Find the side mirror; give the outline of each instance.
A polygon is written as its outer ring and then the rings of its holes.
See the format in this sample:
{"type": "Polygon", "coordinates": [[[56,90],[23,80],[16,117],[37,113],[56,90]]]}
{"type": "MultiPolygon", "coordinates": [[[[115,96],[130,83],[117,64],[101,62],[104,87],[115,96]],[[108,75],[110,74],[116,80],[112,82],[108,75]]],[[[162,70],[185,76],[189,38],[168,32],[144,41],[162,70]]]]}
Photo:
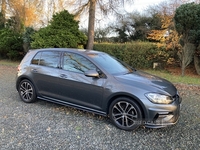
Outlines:
{"type": "Polygon", "coordinates": [[[99,78],[99,73],[95,70],[89,70],[85,72],[84,71],[84,75],[88,77],[94,77],[99,78]]]}

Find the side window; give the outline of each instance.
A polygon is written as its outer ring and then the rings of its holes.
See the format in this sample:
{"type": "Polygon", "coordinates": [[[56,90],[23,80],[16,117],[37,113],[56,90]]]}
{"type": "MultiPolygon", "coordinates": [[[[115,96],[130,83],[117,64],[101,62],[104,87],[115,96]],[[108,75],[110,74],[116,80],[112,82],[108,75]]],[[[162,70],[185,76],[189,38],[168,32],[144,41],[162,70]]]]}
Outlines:
{"type": "Polygon", "coordinates": [[[95,65],[93,64],[88,60],[84,57],[80,55],[71,53],[64,53],[64,57],[63,68],[64,70],[71,71],[79,73],[84,73],[85,71],[92,70],[96,69],[95,65]]]}
{"type": "Polygon", "coordinates": [[[40,53],[37,53],[34,57],[31,62],[31,64],[39,65],[40,59],[42,52],[38,52],[40,53]]]}
{"type": "Polygon", "coordinates": [[[31,63],[34,64],[44,66],[57,68],[59,64],[60,54],[60,52],[50,51],[42,51],[44,52],[40,52],[36,54],[36,55],[33,59],[31,63]]]}

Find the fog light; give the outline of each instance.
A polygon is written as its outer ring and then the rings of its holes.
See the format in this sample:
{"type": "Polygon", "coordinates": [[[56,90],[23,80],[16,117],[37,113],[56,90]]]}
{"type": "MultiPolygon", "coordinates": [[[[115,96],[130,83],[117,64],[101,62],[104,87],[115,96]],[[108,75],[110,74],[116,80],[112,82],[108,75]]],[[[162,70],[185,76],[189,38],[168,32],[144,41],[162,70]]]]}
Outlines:
{"type": "Polygon", "coordinates": [[[170,122],[170,120],[175,116],[171,114],[159,114],[158,118],[155,120],[156,124],[161,124],[165,123],[170,122]]]}
{"type": "Polygon", "coordinates": [[[173,115],[166,115],[162,120],[163,122],[167,122],[173,118],[175,116],[173,115]]]}

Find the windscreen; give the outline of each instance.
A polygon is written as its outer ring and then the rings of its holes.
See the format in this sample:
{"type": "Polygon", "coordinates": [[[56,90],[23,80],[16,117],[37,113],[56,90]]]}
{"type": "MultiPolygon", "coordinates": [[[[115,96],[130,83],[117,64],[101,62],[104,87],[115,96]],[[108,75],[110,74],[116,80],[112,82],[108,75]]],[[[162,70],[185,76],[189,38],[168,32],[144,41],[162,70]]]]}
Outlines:
{"type": "Polygon", "coordinates": [[[129,66],[124,64],[124,63],[109,55],[104,53],[100,53],[96,54],[89,54],[88,56],[94,60],[98,65],[109,73],[112,74],[117,74],[128,73],[132,72],[132,70],[129,66]]]}

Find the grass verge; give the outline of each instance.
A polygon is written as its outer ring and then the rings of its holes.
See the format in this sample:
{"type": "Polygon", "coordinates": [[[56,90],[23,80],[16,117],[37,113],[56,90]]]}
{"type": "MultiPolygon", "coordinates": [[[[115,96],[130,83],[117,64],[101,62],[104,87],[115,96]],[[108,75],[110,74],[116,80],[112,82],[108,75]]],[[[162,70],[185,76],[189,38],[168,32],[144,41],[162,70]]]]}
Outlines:
{"type": "Polygon", "coordinates": [[[181,75],[175,75],[167,71],[161,70],[144,70],[145,72],[161,77],[168,80],[169,81],[173,83],[180,83],[194,85],[200,85],[200,76],[190,76],[186,75],[182,77],[181,75]]]}
{"type": "Polygon", "coordinates": [[[10,66],[15,67],[17,67],[18,66],[20,62],[18,61],[2,60],[0,60],[0,65],[10,66]]]}

